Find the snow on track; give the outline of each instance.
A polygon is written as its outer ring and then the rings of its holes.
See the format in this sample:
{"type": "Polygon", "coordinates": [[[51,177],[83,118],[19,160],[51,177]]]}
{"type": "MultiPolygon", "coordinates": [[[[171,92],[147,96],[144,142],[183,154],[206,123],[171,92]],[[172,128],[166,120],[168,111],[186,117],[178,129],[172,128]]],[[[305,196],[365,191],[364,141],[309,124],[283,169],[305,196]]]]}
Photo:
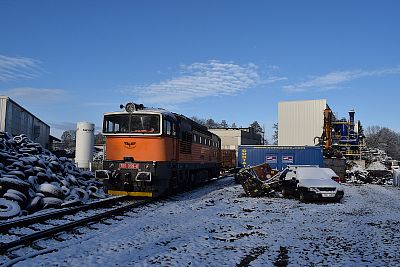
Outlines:
{"type": "Polygon", "coordinates": [[[300,265],[355,266],[400,266],[400,189],[375,185],[345,186],[345,197],[342,203],[314,204],[305,204],[293,199],[267,198],[250,198],[242,196],[243,190],[241,186],[234,184],[233,178],[226,178],[191,192],[184,193],[164,201],[133,210],[117,220],[113,220],[111,225],[95,225],[99,229],[78,240],[63,242],[61,247],[56,251],[17,263],[15,266],[211,266],[234,266],[239,264],[243,266],[296,266],[300,265]]]}

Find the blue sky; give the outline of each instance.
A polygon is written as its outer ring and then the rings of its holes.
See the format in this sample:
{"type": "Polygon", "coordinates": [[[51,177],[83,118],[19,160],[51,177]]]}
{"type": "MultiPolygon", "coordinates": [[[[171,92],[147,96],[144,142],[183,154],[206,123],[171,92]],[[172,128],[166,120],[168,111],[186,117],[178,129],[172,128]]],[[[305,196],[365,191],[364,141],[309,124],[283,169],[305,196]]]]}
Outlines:
{"type": "Polygon", "coordinates": [[[357,118],[366,126],[373,125],[385,126],[400,132],[399,120],[400,70],[400,1],[31,1],[1,0],[0,5],[0,94],[8,95],[52,126],[52,133],[59,137],[64,129],[74,129],[77,121],[91,121],[100,127],[103,112],[118,111],[120,103],[137,102],[150,106],[166,108],[185,115],[222,120],[245,127],[256,120],[266,128],[268,137],[272,135],[272,124],[277,121],[278,101],[326,98],[331,107],[341,116],[347,116],[347,110],[355,108],[357,118]]]}

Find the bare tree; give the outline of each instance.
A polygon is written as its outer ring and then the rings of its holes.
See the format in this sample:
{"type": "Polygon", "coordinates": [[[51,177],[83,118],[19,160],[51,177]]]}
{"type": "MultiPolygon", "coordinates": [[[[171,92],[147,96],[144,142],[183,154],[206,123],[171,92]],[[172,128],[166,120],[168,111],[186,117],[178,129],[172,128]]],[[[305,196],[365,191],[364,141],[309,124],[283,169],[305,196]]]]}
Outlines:
{"type": "Polygon", "coordinates": [[[366,134],[366,146],[373,148],[378,148],[384,150],[387,154],[389,156],[396,159],[400,159],[400,134],[397,133],[385,127],[373,126],[367,127],[366,134]]]}
{"type": "Polygon", "coordinates": [[[95,135],[95,139],[94,143],[98,145],[104,144],[105,142],[104,135],[103,137],[102,133],[99,133],[95,135]]]}
{"type": "Polygon", "coordinates": [[[365,132],[365,133],[367,137],[369,136],[378,134],[378,133],[382,128],[382,127],[374,125],[375,126],[368,126],[365,132]]]}
{"type": "Polygon", "coordinates": [[[71,149],[75,148],[76,140],[76,130],[66,130],[68,131],[64,131],[61,137],[62,142],[63,142],[66,149],[71,149]]]}
{"type": "Polygon", "coordinates": [[[201,119],[195,116],[194,116],[190,118],[192,119],[192,120],[202,125],[206,126],[206,121],[203,119],[201,119]]]}

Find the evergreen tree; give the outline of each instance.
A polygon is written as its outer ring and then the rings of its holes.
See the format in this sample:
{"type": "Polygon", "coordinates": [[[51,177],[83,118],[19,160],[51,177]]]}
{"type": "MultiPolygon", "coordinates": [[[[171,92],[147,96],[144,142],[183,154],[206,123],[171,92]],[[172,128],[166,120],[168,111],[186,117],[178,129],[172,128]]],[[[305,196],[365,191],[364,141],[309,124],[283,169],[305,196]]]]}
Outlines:
{"type": "Polygon", "coordinates": [[[274,133],[272,137],[274,142],[273,143],[274,145],[278,145],[278,123],[274,123],[273,127],[274,133]]]}
{"type": "Polygon", "coordinates": [[[220,125],[222,129],[223,128],[228,128],[229,127],[226,121],[224,120],[222,120],[220,125]]]}
{"type": "Polygon", "coordinates": [[[261,133],[259,134],[263,133],[263,129],[259,124],[257,121],[254,121],[251,125],[250,123],[250,127],[253,128],[255,133],[261,133]]]}
{"type": "Polygon", "coordinates": [[[205,125],[207,128],[220,128],[218,127],[218,123],[216,123],[213,119],[209,118],[211,119],[207,119],[205,125]]]}

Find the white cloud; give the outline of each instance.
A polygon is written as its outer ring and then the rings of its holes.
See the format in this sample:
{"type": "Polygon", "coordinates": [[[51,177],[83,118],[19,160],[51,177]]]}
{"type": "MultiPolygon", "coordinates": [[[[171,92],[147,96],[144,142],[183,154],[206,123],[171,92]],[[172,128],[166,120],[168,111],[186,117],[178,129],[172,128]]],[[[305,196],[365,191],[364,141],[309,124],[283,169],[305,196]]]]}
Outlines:
{"type": "Polygon", "coordinates": [[[52,128],[64,131],[69,130],[76,130],[77,126],[77,123],[69,122],[61,122],[57,123],[50,123],[51,128],[52,128]]]}
{"type": "Polygon", "coordinates": [[[141,102],[149,104],[157,103],[168,104],[174,104],[193,101],[194,99],[213,96],[229,96],[236,95],[245,90],[263,84],[272,83],[287,78],[279,77],[270,77],[263,81],[258,72],[258,66],[252,63],[241,65],[236,64],[232,62],[224,63],[217,60],[211,60],[204,63],[194,63],[190,65],[182,65],[180,74],[178,77],[144,86],[136,86],[127,90],[132,90],[136,96],[141,102]]]}
{"type": "Polygon", "coordinates": [[[31,58],[23,57],[9,57],[0,55],[0,82],[4,82],[23,79],[30,79],[38,77],[42,71],[39,65],[40,63],[39,61],[31,58]]]}
{"type": "Polygon", "coordinates": [[[295,84],[287,85],[282,87],[287,91],[292,92],[314,91],[319,90],[327,90],[338,89],[340,84],[365,77],[375,77],[393,74],[400,74],[400,67],[396,67],[394,68],[390,68],[370,71],[366,70],[355,70],[345,71],[333,72],[320,76],[313,77],[307,81],[295,84]]]}
{"type": "Polygon", "coordinates": [[[36,88],[26,87],[22,87],[20,88],[16,88],[5,90],[0,91],[0,95],[4,95],[10,97],[15,100],[22,100],[26,103],[40,104],[45,103],[49,103],[59,101],[65,99],[66,95],[66,91],[59,89],[36,88]]]}

